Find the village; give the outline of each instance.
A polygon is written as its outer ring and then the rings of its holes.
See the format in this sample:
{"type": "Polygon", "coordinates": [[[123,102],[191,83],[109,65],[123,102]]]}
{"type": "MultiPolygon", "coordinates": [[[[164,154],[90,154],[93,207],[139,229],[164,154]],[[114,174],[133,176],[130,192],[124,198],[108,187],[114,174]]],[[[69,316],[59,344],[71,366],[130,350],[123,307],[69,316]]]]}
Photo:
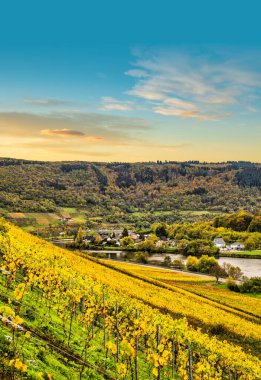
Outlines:
{"type": "MultiPolygon", "coordinates": [[[[154,234],[146,234],[142,235],[132,230],[126,228],[122,229],[115,229],[100,229],[96,231],[88,229],[85,231],[80,231],[80,237],[79,232],[74,241],[81,240],[86,245],[97,245],[105,247],[114,247],[123,248],[130,247],[137,248],[141,247],[142,243],[153,245],[155,249],[174,249],[180,247],[186,248],[187,243],[172,239],[166,236],[161,236],[159,237],[154,234]]],[[[244,250],[246,246],[241,242],[226,243],[223,238],[214,238],[212,245],[217,248],[221,252],[230,252],[244,250]]]]}

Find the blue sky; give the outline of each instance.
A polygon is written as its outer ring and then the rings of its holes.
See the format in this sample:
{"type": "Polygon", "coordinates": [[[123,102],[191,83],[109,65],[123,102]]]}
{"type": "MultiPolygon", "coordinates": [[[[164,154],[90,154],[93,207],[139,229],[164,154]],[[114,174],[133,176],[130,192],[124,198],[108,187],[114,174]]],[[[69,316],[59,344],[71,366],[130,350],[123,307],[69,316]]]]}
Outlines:
{"type": "Polygon", "coordinates": [[[260,7],[257,1],[232,1],[228,2],[190,1],[179,2],[171,1],[152,2],[106,1],[91,3],[85,1],[25,2],[14,1],[1,5],[0,48],[0,156],[47,160],[143,161],[152,160],[199,160],[206,161],[245,160],[260,161],[261,85],[261,36],[259,24],[260,7]]]}

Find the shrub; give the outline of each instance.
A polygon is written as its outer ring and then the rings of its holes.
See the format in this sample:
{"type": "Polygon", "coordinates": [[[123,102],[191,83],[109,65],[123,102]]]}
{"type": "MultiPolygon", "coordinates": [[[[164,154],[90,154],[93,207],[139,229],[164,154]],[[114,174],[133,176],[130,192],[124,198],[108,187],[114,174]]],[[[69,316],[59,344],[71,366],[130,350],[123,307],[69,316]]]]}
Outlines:
{"type": "Polygon", "coordinates": [[[254,277],[244,281],[242,285],[240,285],[240,292],[245,293],[250,293],[261,294],[261,277],[254,277]]]}
{"type": "Polygon", "coordinates": [[[235,280],[230,277],[229,278],[227,282],[227,285],[228,289],[232,291],[239,292],[240,290],[239,286],[236,284],[235,280]]]}
{"type": "Polygon", "coordinates": [[[210,257],[206,255],[204,255],[199,259],[198,264],[198,271],[202,272],[203,273],[210,273],[211,267],[218,264],[216,259],[214,257],[210,257]]]}
{"type": "Polygon", "coordinates": [[[147,252],[137,252],[135,255],[135,257],[136,261],[141,263],[146,264],[148,263],[148,259],[149,255],[147,252]]]}
{"type": "Polygon", "coordinates": [[[171,257],[167,255],[164,259],[163,264],[165,266],[170,267],[171,263],[171,257]]]}
{"type": "Polygon", "coordinates": [[[186,266],[189,271],[198,271],[198,261],[199,261],[196,257],[192,256],[189,256],[187,262],[186,266]]]}
{"type": "Polygon", "coordinates": [[[171,265],[173,268],[179,269],[183,270],[185,268],[185,264],[184,264],[183,260],[181,260],[177,259],[173,261],[171,265]]]}

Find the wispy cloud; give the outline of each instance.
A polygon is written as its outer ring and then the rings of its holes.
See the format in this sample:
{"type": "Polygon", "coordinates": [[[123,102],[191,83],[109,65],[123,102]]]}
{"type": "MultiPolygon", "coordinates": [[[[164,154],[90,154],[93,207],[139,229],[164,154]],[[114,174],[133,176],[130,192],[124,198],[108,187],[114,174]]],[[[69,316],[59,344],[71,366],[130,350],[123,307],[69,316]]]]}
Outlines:
{"type": "Polygon", "coordinates": [[[32,98],[30,99],[24,99],[24,103],[30,105],[40,106],[47,107],[52,107],[69,105],[73,104],[73,102],[65,100],[59,99],[50,99],[32,98]]]}
{"type": "Polygon", "coordinates": [[[36,113],[0,112],[0,131],[1,139],[0,144],[1,154],[5,156],[13,156],[14,152],[17,157],[33,157],[36,159],[58,160],[62,159],[66,160],[71,159],[87,159],[91,160],[94,157],[99,159],[110,158],[117,161],[121,160],[131,161],[140,160],[145,157],[152,160],[156,151],[164,155],[170,155],[187,149],[189,144],[180,142],[175,139],[169,139],[165,142],[158,141],[152,133],[153,129],[147,121],[141,118],[133,118],[121,116],[73,112],[56,112],[45,114],[36,113]]]}
{"type": "Polygon", "coordinates": [[[142,99],[150,106],[152,111],[161,115],[196,118],[202,120],[220,119],[222,118],[231,117],[233,113],[241,111],[242,107],[248,108],[245,100],[252,95],[261,90],[261,76],[260,72],[248,68],[245,61],[242,63],[239,58],[234,60],[225,56],[218,56],[214,58],[205,54],[190,54],[185,52],[176,54],[165,51],[156,51],[149,53],[139,54],[136,59],[135,68],[126,72],[126,74],[136,79],[135,85],[127,93],[132,96],[142,99]]]}
{"type": "Polygon", "coordinates": [[[123,101],[115,99],[111,97],[103,97],[102,100],[102,108],[105,110],[111,110],[124,111],[128,111],[132,109],[133,102],[127,101],[123,101]]]}
{"type": "Polygon", "coordinates": [[[126,71],[125,74],[131,76],[135,78],[144,78],[149,76],[149,75],[146,71],[138,69],[133,69],[126,71]]]}
{"type": "Polygon", "coordinates": [[[43,135],[53,136],[54,135],[69,137],[74,136],[83,136],[86,134],[80,131],[69,129],[63,128],[65,129],[44,129],[39,132],[43,135]]]}
{"type": "Polygon", "coordinates": [[[41,136],[46,138],[59,136],[80,138],[85,141],[98,142],[98,141],[111,142],[115,144],[124,144],[128,141],[138,142],[145,131],[150,130],[150,126],[146,120],[139,118],[112,115],[108,115],[84,112],[74,112],[69,112],[36,113],[4,112],[0,112],[0,133],[5,136],[24,137],[28,138],[41,136]]]}

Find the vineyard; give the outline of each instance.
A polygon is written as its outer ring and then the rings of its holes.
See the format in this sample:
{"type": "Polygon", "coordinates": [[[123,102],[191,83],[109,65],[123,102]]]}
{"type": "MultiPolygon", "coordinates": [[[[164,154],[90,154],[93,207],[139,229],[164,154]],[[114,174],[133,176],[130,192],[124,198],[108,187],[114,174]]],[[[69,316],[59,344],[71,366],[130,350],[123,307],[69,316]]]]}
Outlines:
{"type": "Polygon", "coordinates": [[[205,277],[196,277],[186,273],[178,273],[171,270],[165,270],[143,266],[133,265],[120,262],[114,262],[112,267],[122,269],[132,274],[145,276],[155,280],[160,281],[169,285],[178,286],[192,293],[194,293],[206,298],[227,306],[255,316],[260,318],[261,314],[261,303],[260,299],[252,298],[242,294],[238,294],[216,286],[214,286],[214,279],[205,277]]]}
{"type": "MultiPolygon", "coordinates": [[[[111,379],[142,380],[153,379],[158,380],[181,379],[188,380],[231,379],[254,380],[260,378],[260,320],[258,315],[250,315],[246,310],[233,308],[232,304],[220,304],[213,297],[206,298],[178,286],[164,282],[162,278],[144,273],[134,273],[129,266],[121,267],[105,261],[100,262],[90,257],[61,249],[30,235],[15,227],[1,220],[0,227],[0,290],[0,379],[111,379]]],[[[180,277],[177,283],[184,284],[184,280],[180,277]]]]}

